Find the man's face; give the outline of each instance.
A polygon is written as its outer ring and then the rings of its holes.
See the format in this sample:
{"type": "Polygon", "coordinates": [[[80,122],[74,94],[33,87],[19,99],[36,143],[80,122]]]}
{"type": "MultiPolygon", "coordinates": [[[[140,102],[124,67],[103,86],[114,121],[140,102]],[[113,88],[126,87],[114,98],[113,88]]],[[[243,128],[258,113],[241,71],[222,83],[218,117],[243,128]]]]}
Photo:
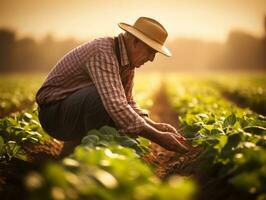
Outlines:
{"type": "Polygon", "coordinates": [[[133,43],[133,46],[131,50],[130,61],[132,69],[133,68],[138,68],[142,66],[142,65],[148,61],[153,61],[156,53],[158,52],[147,45],[143,42],[137,39],[135,39],[133,43]]]}

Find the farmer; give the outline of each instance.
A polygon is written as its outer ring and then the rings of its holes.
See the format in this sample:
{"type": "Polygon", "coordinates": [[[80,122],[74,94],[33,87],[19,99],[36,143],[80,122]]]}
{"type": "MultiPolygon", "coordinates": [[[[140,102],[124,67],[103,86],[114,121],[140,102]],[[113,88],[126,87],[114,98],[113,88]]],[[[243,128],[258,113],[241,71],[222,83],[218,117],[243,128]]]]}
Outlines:
{"type": "Polygon", "coordinates": [[[153,19],[145,17],[140,17],[133,26],[125,23],[118,23],[119,27],[125,31],[114,38],[110,37],[96,39],[81,45],[75,48],[65,55],[54,67],[37,93],[36,100],[39,106],[39,119],[44,130],[54,138],[65,141],[80,140],[90,129],[97,129],[104,125],[110,125],[118,128],[120,133],[131,135],[138,135],[146,138],[154,142],[171,151],[186,152],[187,148],[180,142],[184,139],[171,125],[164,123],[157,123],[150,119],[147,113],[146,113],[138,107],[132,96],[133,80],[135,72],[135,68],[138,68],[148,61],[153,61],[156,53],[159,52],[169,57],[171,56],[170,51],[163,45],[166,39],[168,34],[164,27],[158,22],[153,19]]]}

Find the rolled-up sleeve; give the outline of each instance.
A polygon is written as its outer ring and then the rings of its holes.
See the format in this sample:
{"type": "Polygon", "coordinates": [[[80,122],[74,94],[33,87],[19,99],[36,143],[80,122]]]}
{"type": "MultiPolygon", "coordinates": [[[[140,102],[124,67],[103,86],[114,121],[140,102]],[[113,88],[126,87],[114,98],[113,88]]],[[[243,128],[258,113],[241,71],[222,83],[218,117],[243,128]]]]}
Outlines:
{"type": "Polygon", "coordinates": [[[119,72],[119,67],[115,60],[115,58],[98,50],[86,63],[86,67],[91,78],[97,89],[99,93],[104,106],[106,110],[110,116],[119,128],[119,132],[124,133],[135,133],[137,134],[142,131],[146,122],[143,118],[139,116],[136,112],[128,103],[124,89],[122,83],[119,72]]]}

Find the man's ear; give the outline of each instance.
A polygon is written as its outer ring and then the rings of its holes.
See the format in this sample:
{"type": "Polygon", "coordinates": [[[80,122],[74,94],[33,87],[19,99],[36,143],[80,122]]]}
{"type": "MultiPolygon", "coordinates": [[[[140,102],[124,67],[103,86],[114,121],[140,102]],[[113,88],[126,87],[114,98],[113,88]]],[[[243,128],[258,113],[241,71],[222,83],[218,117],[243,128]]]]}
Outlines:
{"type": "Polygon", "coordinates": [[[134,48],[137,46],[140,41],[138,38],[134,37],[133,40],[133,44],[134,48]]]}

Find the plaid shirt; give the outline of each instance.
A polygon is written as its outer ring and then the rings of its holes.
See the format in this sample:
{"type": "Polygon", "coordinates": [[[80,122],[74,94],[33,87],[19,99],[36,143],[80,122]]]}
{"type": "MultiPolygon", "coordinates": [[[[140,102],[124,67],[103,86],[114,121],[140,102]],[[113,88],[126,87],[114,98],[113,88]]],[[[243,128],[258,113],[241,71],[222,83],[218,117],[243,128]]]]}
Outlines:
{"type": "Polygon", "coordinates": [[[79,46],[68,53],[59,61],[49,74],[42,86],[37,93],[36,100],[39,105],[48,103],[63,99],[78,90],[91,85],[95,85],[101,97],[101,99],[106,110],[110,116],[120,129],[118,130],[123,133],[139,133],[143,128],[145,124],[145,120],[140,116],[148,114],[139,108],[133,98],[132,92],[133,86],[133,81],[135,70],[130,68],[129,60],[127,54],[123,36],[121,33],[118,37],[119,44],[120,58],[121,67],[120,67],[115,52],[115,47],[114,38],[103,38],[97,39],[79,46]]]}

